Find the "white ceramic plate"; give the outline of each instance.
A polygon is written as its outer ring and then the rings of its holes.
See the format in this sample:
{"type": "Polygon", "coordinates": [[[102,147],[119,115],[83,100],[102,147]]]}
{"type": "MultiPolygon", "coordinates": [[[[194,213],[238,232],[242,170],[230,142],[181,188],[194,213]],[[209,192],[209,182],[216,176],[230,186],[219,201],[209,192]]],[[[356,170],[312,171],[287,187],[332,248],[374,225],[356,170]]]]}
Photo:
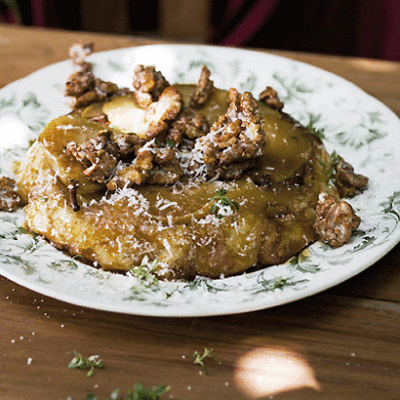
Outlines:
{"type": "MultiPolygon", "coordinates": [[[[350,243],[337,249],[318,243],[283,265],[269,267],[256,272],[219,280],[199,278],[191,282],[162,282],[156,287],[145,287],[134,278],[97,270],[63,254],[39,238],[30,235],[20,229],[24,216],[22,211],[15,213],[0,213],[0,273],[11,280],[36,292],[67,302],[96,309],[132,314],[155,316],[206,316],[245,312],[277,306],[310,296],[338,284],[363,271],[393,248],[400,241],[400,121],[388,108],[352,84],[330,73],[305,64],[260,52],[205,46],[179,45],[155,45],[98,53],[91,56],[96,75],[124,86],[131,86],[134,66],[138,64],[155,65],[171,83],[196,83],[203,63],[209,67],[216,86],[225,89],[235,87],[241,92],[248,90],[257,95],[268,85],[274,87],[285,104],[285,110],[305,125],[312,121],[317,128],[324,128],[326,148],[331,152],[335,150],[359,172],[371,178],[368,190],[350,201],[363,221],[350,243]]],[[[30,140],[35,139],[48,121],[69,111],[68,100],[63,95],[64,82],[74,69],[68,60],[45,68],[0,90],[0,175],[12,176],[11,165],[24,154],[30,140]]]]}

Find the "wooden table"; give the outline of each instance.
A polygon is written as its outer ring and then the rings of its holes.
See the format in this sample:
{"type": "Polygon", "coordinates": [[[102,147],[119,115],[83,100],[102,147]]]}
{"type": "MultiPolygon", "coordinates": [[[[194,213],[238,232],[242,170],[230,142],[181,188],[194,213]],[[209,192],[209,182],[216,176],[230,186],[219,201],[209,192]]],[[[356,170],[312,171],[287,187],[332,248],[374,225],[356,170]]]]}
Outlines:
{"type": "MultiPolygon", "coordinates": [[[[30,291],[0,276],[0,400],[52,400],[81,399],[89,392],[104,400],[117,387],[123,395],[137,381],[148,387],[164,383],[172,388],[161,398],[181,400],[250,399],[236,371],[251,372],[251,365],[246,363],[247,357],[259,348],[267,361],[263,378],[272,380],[269,387],[276,387],[278,391],[265,392],[264,399],[383,399],[400,399],[400,245],[363,273],[332,289],[315,296],[281,307],[240,315],[206,318],[160,318],[140,317],[97,311],[66,304],[30,291]],[[85,356],[100,354],[105,366],[88,379],[84,371],[67,369],[75,349],[85,356]],[[193,352],[211,349],[222,361],[221,366],[210,358],[206,360],[209,374],[201,374],[202,368],[193,362],[193,352]]],[[[66,59],[68,46],[75,40],[94,41],[98,51],[154,43],[149,39],[23,28],[15,28],[0,24],[0,87],[52,63],[66,59]]],[[[318,55],[274,52],[331,71],[353,82],[384,103],[400,116],[400,65],[396,63],[318,55]]],[[[262,376],[259,365],[251,376],[255,379],[262,376]]]]}

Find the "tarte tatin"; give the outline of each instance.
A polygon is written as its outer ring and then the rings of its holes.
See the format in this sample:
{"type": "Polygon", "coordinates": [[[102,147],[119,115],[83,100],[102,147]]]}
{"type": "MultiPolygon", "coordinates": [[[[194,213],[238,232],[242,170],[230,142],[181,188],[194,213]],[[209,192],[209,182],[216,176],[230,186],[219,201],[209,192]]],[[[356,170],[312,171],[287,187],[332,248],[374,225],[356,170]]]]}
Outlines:
{"type": "Polygon", "coordinates": [[[66,95],[73,99],[72,111],[50,122],[29,150],[19,167],[17,175],[18,192],[25,204],[26,228],[41,235],[59,248],[105,270],[123,272],[141,264],[144,258],[157,264],[154,272],[160,280],[190,279],[198,275],[216,278],[236,275],[254,268],[283,263],[317,239],[338,247],[347,242],[361,221],[344,197],[350,197],[366,187],[369,179],[355,173],[352,167],[337,155],[328,154],[321,139],[312,128],[303,126],[283,111],[283,105],[274,89],[268,86],[257,98],[250,92],[239,93],[234,87],[226,91],[215,87],[206,66],[200,71],[198,84],[170,84],[163,75],[152,66],[139,65],[135,67],[132,88],[123,88],[95,77],[92,66],[85,58],[92,52],[93,46],[75,43],[69,52],[76,69],[66,84],[66,95]]]}

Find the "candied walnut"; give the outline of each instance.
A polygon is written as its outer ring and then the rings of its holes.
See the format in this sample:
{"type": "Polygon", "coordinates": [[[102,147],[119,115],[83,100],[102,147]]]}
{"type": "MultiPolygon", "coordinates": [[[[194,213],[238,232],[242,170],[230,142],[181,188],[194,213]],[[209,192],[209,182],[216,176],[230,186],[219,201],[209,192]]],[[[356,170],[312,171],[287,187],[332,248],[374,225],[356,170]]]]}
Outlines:
{"type": "Polygon", "coordinates": [[[149,122],[146,136],[149,140],[165,132],[169,129],[171,121],[175,120],[181,109],[181,94],[172,86],[168,86],[162,93],[157,101],[152,103],[145,111],[145,120],[149,122]]]}
{"type": "Polygon", "coordinates": [[[93,87],[86,91],[72,95],[72,97],[75,97],[75,102],[71,105],[74,110],[87,106],[93,103],[103,101],[114,95],[123,93],[115,83],[103,81],[97,78],[95,78],[93,83],[93,87]]]}
{"type": "Polygon", "coordinates": [[[136,185],[141,185],[145,183],[148,175],[148,171],[141,168],[134,163],[127,166],[124,166],[116,172],[116,173],[107,183],[107,188],[113,192],[126,186],[129,187],[136,185]]]}
{"type": "Polygon", "coordinates": [[[112,82],[104,81],[96,77],[95,82],[95,89],[98,93],[100,97],[105,96],[109,96],[119,91],[118,85],[112,82]]]}
{"type": "Polygon", "coordinates": [[[126,133],[128,134],[119,135],[114,138],[115,143],[118,145],[118,150],[119,158],[123,160],[126,159],[132,155],[141,147],[146,143],[145,139],[139,138],[136,134],[132,133],[126,133]]]}
{"type": "Polygon", "coordinates": [[[93,44],[87,44],[75,43],[70,49],[70,56],[74,65],[77,67],[77,71],[71,74],[65,85],[65,95],[75,98],[71,106],[73,110],[78,110],[93,103],[105,100],[111,96],[117,94],[121,94],[128,89],[119,89],[115,83],[107,82],[95,77],[91,63],[85,61],[86,57],[93,52],[93,44]]]}
{"type": "Polygon", "coordinates": [[[190,139],[193,139],[204,136],[209,132],[210,126],[207,117],[203,114],[199,113],[195,113],[188,111],[184,111],[173,124],[167,135],[167,138],[173,140],[177,145],[181,142],[183,136],[184,136],[190,139]]]}
{"type": "Polygon", "coordinates": [[[369,179],[361,174],[356,174],[353,167],[349,163],[345,162],[343,158],[340,158],[340,160],[336,166],[335,185],[338,189],[341,197],[353,197],[357,191],[362,190],[367,186],[369,179]]]}
{"type": "Polygon", "coordinates": [[[241,162],[235,163],[227,165],[223,165],[215,167],[215,166],[208,169],[208,173],[207,174],[209,178],[219,177],[217,179],[233,180],[240,179],[244,171],[247,171],[255,166],[255,160],[249,160],[241,162]]]}
{"type": "Polygon", "coordinates": [[[65,85],[65,95],[68,96],[77,97],[81,96],[85,93],[94,89],[95,81],[94,74],[90,71],[75,71],[69,78],[65,85]]]}
{"type": "Polygon", "coordinates": [[[145,183],[151,184],[166,185],[170,185],[175,183],[179,180],[183,173],[180,163],[174,158],[174,159],[161,165],[156,165],[150,172],[147,178],[147,182],[145,183]]]}
{"type": "Polygon", "coordinates": [[[263,147],[265,143],[265,135],[261,123],[261,118],[257,102],[249,92],[240,95],[236,89],[231,88],[229,91],[229,106],[225,115],[220,116],[218,120],[212,125],[209,133],[205,136],[198,139],[196,143],[195,149],[200,151],[203,156],[203,160],[206,164],[223,165],[228,165],[242,162],[260,157],[263,153],[263,147]]]}
{"type": "Polygon", "coordinates": [[[86,168],[82,173],[89,179],[99,183],[104,183],[110,176],[118,161],[118,147],[115,142],[110,140],[110,131],[104,130],[98,134],[95,138],[89,140],[79,145],[74,142],[68,143],[66,150],[78,161],[86,168]]]}
{"type": "Polygon", "coordinates": [[[183,138],[182,132],[177,128],[172,127],[168,132],[166,136],[167,143],[168,141],[172,141],[174,146],[177,145],[178,145],[182,142],[183,138]]]}
{"type": "Polygon", "coordinates": [[[72,108],[75,110],[93,103],[105,100],[112,95],[122,93],[115,83],[103,81],[95,77],[92,71],[88,70],[83,71],[76,71],[70,76],[65,86],[65,95],[75,98],[72,104],[72,108]]]}
{"type": "Polygon", "coordinates": [[[150,66],[136,65],[134,72],[133,86],[135,90],[134,94],[137,102],[141,108],[147,108],[151,103],[158,100],[165,88],[170,86],[168,82],[162,74],[161,72],[157,71],[154,66],[150,66]]]}
{"type": "Polygon", "coordinates": [[[69,55],[74,65],[79,66],[83,66],[87,67],[87,66],[86,57],[91,54],[93,53],[94,48],[94,44],[92,43],[87,43],[85,44],[81,42],[76,42],[70,47],[69,51],[69,55]]]}
{"type": "Polygon", "coordinates": [[[206,102],[208,100],[214,89],[214,82],[210,78],[211,73],[209,69],[204,65],[202,68],[201,74],[197,85],[189,102],[190,107],[195,108],[193,109],[201,108],[206,102]]]}
{"type": "Polygon", "coordinates": [[[345,244],[349,239],[352,233],[359,225],[361,220],[354,212],[353,208],[348,202],[339,199],[331,195],[325,195],[319,202],[316,209],[317,216],[314,224],[314,228],[319,237],[320,240],[329,244],[335,247],[339,247],[345,244]]]}
{"type": "Polygon", "coordinates": [[[266,105],[274,109],[281,111],[284,107],[284,103],[279,99],[278,94],[276,90],[269,86],[268,86],[260,93],[259,98],[259,100],[266,105]]]}
{"type": "Polygon", "coordinates": [[[122,188],[126,186],[141,185],[145,183],[156,184],[170,184],[174,183],[181,177],[183,173],[180,165],[175,158],[175,150],[164,147],[157,147],[154,140],[147,143],[136,152],[136,157],[131,164],[122,166],[107,184],[107,188],[112,191],[122,188]]]}
{"type": "Polygon", "coordinates": [[[0,211],[5,211],[9,212],[17,210],[22,204],[22,201],[17,191],[17,188],[15,180],[7,177],[0,177],[0,211]]]}

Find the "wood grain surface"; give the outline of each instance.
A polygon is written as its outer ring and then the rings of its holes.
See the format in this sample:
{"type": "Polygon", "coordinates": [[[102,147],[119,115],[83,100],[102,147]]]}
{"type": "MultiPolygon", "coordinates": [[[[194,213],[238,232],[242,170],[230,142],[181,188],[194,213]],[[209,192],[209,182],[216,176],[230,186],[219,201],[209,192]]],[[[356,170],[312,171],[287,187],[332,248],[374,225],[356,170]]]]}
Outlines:
{"type": "MultiPolygon", "coordinates": [[[[121,396],[138,381],[147,387],[163,384],[171,388],[162,398],[179,400],[286,399],[400,400],[400,245],[360,275],[334,288],[301,301],[272,309],[238,315],[207,318],[157,318],[122,315],[74,306],[37,294],[0,276],[0,400],[80,400],[91,392],[99,399],[106,399],[115,388],[121,388],[121,396]],[[75,350],[86,356],[99,355],[105,367],[96,369],[93,377],[87,377],[86,371],[67,369],[75,350]],[[194,361],[193,352],[202,353],[205,347],[221,360],[221,365],[211,358],[205,359],[207,374],[194,361]]],[[[93,41],[98,51],[154,43],[149,39],[77,32],[69,32],[30,28],[16,28],[0,24],[0,87],[53,63],[66,59],[69,46],[74,40],[93,41]]],[[[400,117],[400,65],[396,63],[310,54],[282,53],[274,53],[312,64],[348,79],[385,104],[400,117]]]]}

